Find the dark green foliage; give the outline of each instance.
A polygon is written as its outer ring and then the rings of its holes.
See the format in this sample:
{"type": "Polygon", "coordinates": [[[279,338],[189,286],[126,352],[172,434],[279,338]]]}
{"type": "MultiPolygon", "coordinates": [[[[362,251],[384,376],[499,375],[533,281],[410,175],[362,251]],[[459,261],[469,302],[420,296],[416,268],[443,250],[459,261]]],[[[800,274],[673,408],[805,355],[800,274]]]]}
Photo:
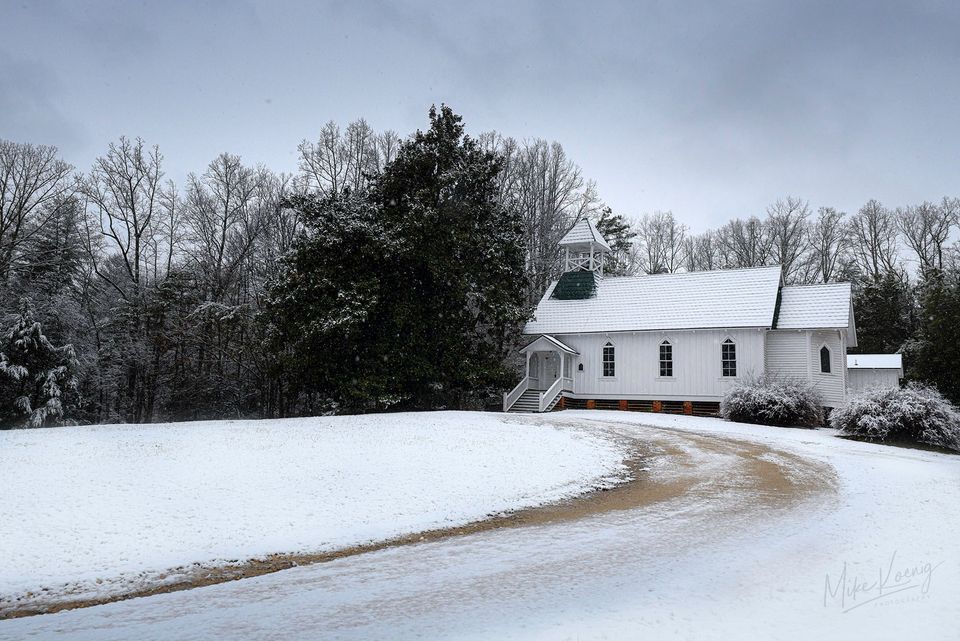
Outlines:
{"type": "Polygon", "coordinates": [[[496,183],[502,159],[481,149],[463,130],[461,119],[446,106],[430,112],[431,127],[402,145],[396,158],[363,194],[346,192],[329,197],[301,196],[288,203],[300,212],[310,232],[298,241],[285,261],[285,272],[271,293],[267,318],[275,345],[281,346],[285,355],[279,365],[297,388],[290,391],[299,397],[329,402],[331,407],[353,410],[466,404],[472,397],[508,384],[511,376],[503,364],[529,311],[522,303],[525,284],[520,217],[497,202],[496,183]]]}
{"type": "Polygon", "coordinates": [[[75,394],[77,386],[76,373],[78,366],[73,347],[69,345],[58,347],[53,346],[43,332],[41,325],[35,318],[33,306],[27,298],[20,302],[19,312],[10,319],[10,324],[0,339],[0,428],[21,427],[40,427],[58,423],[76,399],[75,394]]]}
{"type": "Polygon", "coordinates": [[[861,284],[856,290],[854,296],[854,307],[859,347],[850,349],[851,353],[891,353],[898,352],[916,328],[915,305],[910,287],[904,275],[888,272],[877,281],[868,281],[861,284]]]}
{"type": "Polygon", "coordinates": [[[960,273],[953,269],[945,271],[930,271],[918,288],[920,308],[919,327],[915,339],[908,342],[904,351],[907,364],[907,378],[935,385],[938,390],[954,403],[960,403],[960,273]]]}
{"type": "Polygon", "coordinates": [[[563,273],[560,277],[550,297],[561,300],[581,300],[590,298],[594,296],[596,291],[596,277],[594,271],[573,271],[563,273]]]}
{"type": "Polygon", "coordinates": [[[610,207],[604,207],[596,224],[597,229],[613,250],[605,255],[604,266],[604,273],[611,275],[625,275],[629,266],[629,256],[633,244],[632,240],[637,234],[633,231],[629,222],[620,214],[614,215],[610,207]]]}
{"type": "Polygon", "coordinates": [[[823,425],[823,413],[820,399],[814,388],[806,381],[790,378],[765,376],[754,379],[748,379],[732,388],[723,398],[720,409],[721,417],[731,421],[777,426],[800,427],[811,427],[823,425]]]}

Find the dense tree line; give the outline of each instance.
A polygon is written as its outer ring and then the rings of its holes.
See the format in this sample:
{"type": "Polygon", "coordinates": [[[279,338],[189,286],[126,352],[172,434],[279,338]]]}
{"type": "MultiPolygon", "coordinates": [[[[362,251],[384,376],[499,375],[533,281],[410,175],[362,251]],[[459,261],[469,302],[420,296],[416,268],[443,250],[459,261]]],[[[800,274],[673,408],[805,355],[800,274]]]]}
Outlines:
{"type": "Polygon", "coordinates": [[[858,333],[860,353],[903,353],[908,378],[936,385],[951,401],[960,401],[960,247],[955,240],[960,227],[960,198],[951,198],[891,209],[872,199],[850,215],[830,207],[821,207],[814,211],[806,200],[787,196],[768,207],[765,216],[731,220],[720,228],[693,235],[668,212],[648,214],[637,221],[626,273],[643,274],[781,265],[786,284],[850,282],[854,285],[854,304],[858,333]]]}
{"type": "Polygon", "coordinates": [[[179,187],[167,179],[165,160],[158,147],[124,137],[109,145],[84,173],[66,163],[52,147],[0,140],[0,426],[36,426],[67,422],[138,422],[223,417],[269,417],[321,411],[471,405],[510,382],[508,363],[524,319],[561,268],[557,242],[580,218],[592,218],[614,247],[605,267],[608,274],[633,275],[782,264],[787,283],[853,281],[861,351],[904,351],[912,378],[934,382],[951,398],[959,400],[960,257],[955,243],[960,201],[951,199],[892,209],[872,200],[851,215],[789,196],[774,203],[761,215],[732,220],[715,230],[695,234],[670,212],[652,212],[632,219],[612,210],[559,143],[536,139],[520,141],[491,132],[470,138],[457,115],[446,108],[431,111],[429,129],[403,139],[393,131],[377,132],[361,119],[343,128],[328,122],[316,140],[301,142],[296,174],[280,174],[224,152],[179,187]]]}

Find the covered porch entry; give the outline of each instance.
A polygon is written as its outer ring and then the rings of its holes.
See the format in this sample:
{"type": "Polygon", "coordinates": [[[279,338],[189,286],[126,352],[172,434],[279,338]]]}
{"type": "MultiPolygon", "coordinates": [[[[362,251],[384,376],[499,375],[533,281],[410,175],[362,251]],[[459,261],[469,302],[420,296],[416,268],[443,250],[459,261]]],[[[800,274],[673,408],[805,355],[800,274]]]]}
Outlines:
{"type": "Polygon", "coordinates": [[[526,356],[525,376],[511,392],[504,394],[503,411],[542,412],[553,410],[565,391],[573,392],[573,359],[579,355],[577,351],[552,336],[542,335],[519,351],[526,356]]]}

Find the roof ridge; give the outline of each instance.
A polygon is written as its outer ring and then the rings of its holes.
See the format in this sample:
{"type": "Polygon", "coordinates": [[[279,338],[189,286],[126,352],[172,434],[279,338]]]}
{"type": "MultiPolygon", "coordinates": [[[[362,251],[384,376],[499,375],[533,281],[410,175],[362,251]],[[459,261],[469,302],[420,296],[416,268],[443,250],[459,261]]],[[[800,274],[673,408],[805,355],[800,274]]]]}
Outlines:
{"type": "Polygon", "coordinates": [[[605,280],[626,279],[645,279],[659,277],[672,276],[676,277],[720,273],[742,272],[749,271],[768,270],[776,268],[783,270],[781,265],[770,265],[764,266],[716,269],[653,274],[615,275],[605,275],[605,280]]]}

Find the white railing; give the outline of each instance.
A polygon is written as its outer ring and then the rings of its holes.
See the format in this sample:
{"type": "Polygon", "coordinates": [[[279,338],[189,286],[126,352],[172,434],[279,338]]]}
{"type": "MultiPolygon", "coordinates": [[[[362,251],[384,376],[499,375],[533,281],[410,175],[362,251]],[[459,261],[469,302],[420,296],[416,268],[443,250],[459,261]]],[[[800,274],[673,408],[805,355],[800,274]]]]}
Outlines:
{"type": "Polygon", "coordinates": [[[551,386],[548,390],[539,392],[539,412],[544,412],[557,397],[561,393],[563,385],[563,378],[558,378],[551,386]]]}
{"type": "Polygon", "coordinates": [[[568,262],[568,271],[574,271],[579,270],[592,271],[594,266],[594,262],[592,257],[588,255],[589,256],[583,256],[571,257],[568,262]]]}
{"type": "Polygon", "coordinates": [[[563,391],[573,391],[573,378],[567,377],[563,377],[562,380],[563,381],[562,386],[563,391]]]}
{"type": "Polygon", "coordinates": [[[525,376],[512,391],[503,395],[503,411],[505,412],[509,410],[512,406],[529,387],[530,383],[530,378],[525,376]]]}

